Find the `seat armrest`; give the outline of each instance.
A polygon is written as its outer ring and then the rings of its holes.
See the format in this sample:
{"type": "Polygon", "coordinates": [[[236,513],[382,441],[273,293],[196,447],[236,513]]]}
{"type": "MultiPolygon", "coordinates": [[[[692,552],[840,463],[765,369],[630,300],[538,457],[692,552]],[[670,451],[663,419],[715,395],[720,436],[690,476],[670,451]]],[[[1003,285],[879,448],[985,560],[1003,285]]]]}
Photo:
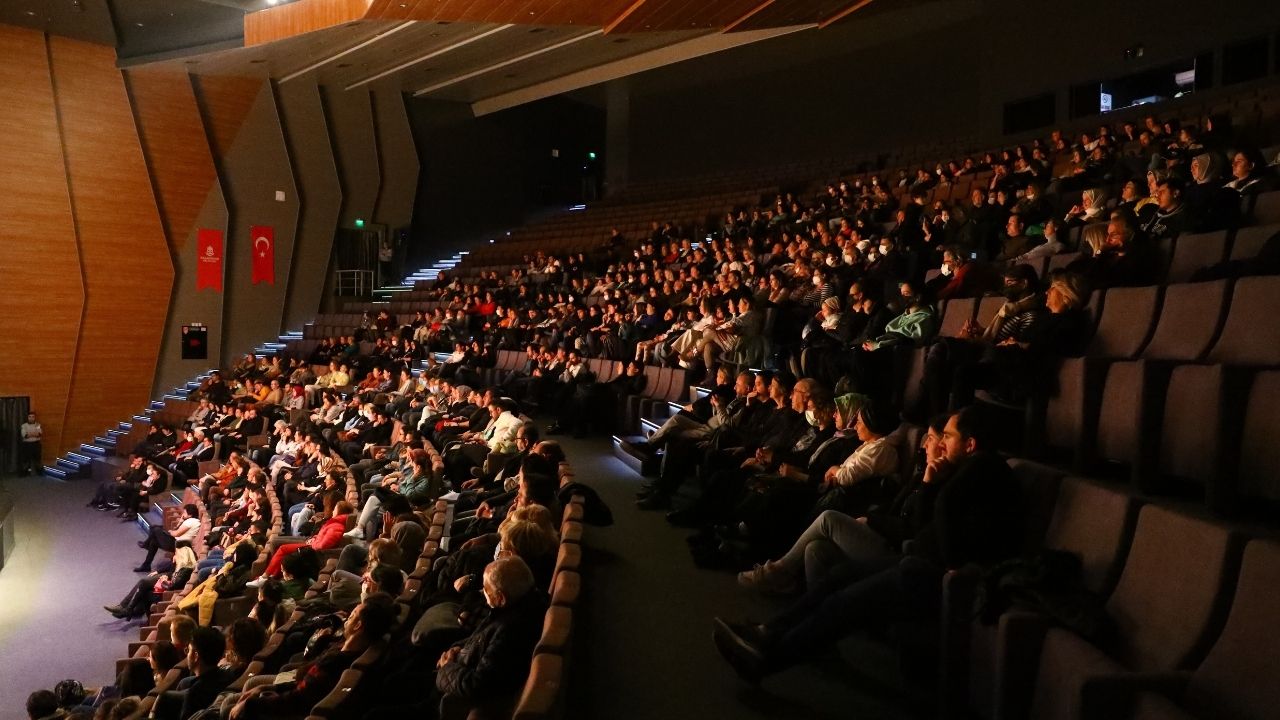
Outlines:
{"type": "Polygon", "coordinates": [[[997,630],[996,651],[996,697],[998,717],[1026,717],[1029,711],[1045,634],[1051,626],[1051,621],[1045,616],[1025,610],[1014,609],[1001,616],[997,630]]]}
{"type": "Polygon", "coordinates": [[[940,619],[939,694],[939,718],[957,717],[957,713],[967,706],[971,622],[976,615],[976,591],[982,578],[976,569],[963,568],[948,573],[944,576],[942,590],[942,610],[940,619]]]}

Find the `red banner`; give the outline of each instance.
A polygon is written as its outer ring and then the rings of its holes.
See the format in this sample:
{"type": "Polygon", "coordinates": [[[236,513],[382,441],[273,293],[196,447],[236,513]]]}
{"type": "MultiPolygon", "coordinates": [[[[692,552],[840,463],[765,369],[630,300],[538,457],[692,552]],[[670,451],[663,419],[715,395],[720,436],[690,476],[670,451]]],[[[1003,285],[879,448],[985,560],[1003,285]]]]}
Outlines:
{"type": "Polygon", "coordinates": [[[253,248],[252,283],[265,282],[269,284],[274,284],[275,277],[274,268],[274,229],[270,226],[251,226],[251,235],[253,248]]]}
{"type": "Polygon", "coordinates": [[[210,288],[219,292],[223,291],[223,234],[221,230],[202,228],[198,230],[196,289],[210,288]]]}

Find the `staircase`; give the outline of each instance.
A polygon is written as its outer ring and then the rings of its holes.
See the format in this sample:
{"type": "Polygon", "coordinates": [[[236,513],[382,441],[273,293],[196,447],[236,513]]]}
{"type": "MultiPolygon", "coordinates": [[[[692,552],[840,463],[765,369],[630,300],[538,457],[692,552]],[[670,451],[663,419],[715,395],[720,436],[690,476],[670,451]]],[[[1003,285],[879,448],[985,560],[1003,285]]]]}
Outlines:
{"type": "Polygon", "coordinates": [[[392,301],[397,293],[413,291],[416,282],[423,281],[435,280],[441,271],[451,270],[461,263],[469,251],[460,251],[449,258],[437,261],[430,266],[419,270],[409,275],[398,285],[384,286],[373,291],[373,303],[392,301]]]}

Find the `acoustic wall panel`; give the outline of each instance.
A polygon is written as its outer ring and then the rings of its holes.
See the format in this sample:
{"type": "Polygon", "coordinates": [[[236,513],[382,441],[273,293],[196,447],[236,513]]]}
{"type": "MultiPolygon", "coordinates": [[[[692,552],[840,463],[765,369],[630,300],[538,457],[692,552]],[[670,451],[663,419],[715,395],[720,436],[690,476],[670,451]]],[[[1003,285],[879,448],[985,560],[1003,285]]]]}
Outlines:
{"type": "Polygon", "coordinates": [[[370,93],[363,89],[347,91],[325,87],[322,92],[328,124],[343,194],[338,227],[353,228],[356,219],[371,220],[379,190],[380,177],[370,93]]]}
{"type": "Polygon", "coordinates": [[[124,83],[112,48],[49,36],[49,52],[85,290],[83,311],[66,415],[65,435],[70,443],[86,440],[147,405],[173,282],[173,268],[124,83]]]}
{"type": "Polygon", "coordinates": [[[221,138],[213,144],[230,215],[230,228],[226,241],[227,272],[225,285],[226,299],[223,318],[223,364],[265,340],[274,340],[280,331],[288,273],[292,260],[299,207],[298,197],[272,88],[268,83],[259,82],[257,95],[245,111],[236,92],[201,92],[202,106],[208,127],[230,127],[242,113],[234,139],[221,138]],[[273,238],[252,234],[251,227],[271,227],[273,238]],[[254,264],[265,262],[268,279],[260,278],[254,264]]]}
{"type": "Polygon", "coordinates": [[[385,225],[392,231],[411,225],[419,171],[419,162],[403,96],[398,90],[386,89],[373,92],[373,104],[380,173],[380,188],[373,217],[374,222],[385,225]]]}
{"type": "Polygon", "coordinates": [[[342,193],[318,86],[314,82],[300,79],[277,86],[276,92],[286,144],[297,188],[300,210],[292,265],[289,269],[284,312],[284,328],[299,329],[318,314],[339,215],[342,193]]]}
{"type": "Polygon", "coordinates": [[[225,237],[228,226],[228,212],[189,74],[151,70],[130,70],[126,76],[144,152],[171,253],[174,272],[173,287],[152,395],[174,386],[216,365],[220,356],[224,293],[209,289],[196,290],[197,234],[201,228],[222,232],[225,237]],[[209,327],[208,360],[181,360],[181,326],[199,322],[209,327]]]}
{"type": "Polygon", "coordinates": [[[84,291],[53,88],[44,35],[35,31],[0,25],[0,141],[0,156],[6,171],[0,174],[0,216],[5,224],[0,249],[0,276],[5,284],[0,298],[0,395],[30,395],[32,409],[37,412],[45,430],[44,452],[47,459],[64,449],[64,423],[84,300],[84,291]]]}

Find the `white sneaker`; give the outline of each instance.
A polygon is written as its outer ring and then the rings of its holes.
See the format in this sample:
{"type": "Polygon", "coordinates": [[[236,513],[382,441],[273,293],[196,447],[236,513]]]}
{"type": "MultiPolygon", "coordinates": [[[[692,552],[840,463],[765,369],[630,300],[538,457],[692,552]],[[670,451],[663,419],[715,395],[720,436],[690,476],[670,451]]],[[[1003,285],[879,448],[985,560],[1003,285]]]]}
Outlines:
{"type": "Polygon", "coordinates": [[[364,535],[362,527],[356,527],[344,533],[344,537],[357,540],[364,540],[364,535]]]}
{"type": "Polygon", "coordinates": [[[256,579],[247,583],[246,582],[246,587],[257,589],[264,585],[268,578],[265,574],[256,579]]]}

